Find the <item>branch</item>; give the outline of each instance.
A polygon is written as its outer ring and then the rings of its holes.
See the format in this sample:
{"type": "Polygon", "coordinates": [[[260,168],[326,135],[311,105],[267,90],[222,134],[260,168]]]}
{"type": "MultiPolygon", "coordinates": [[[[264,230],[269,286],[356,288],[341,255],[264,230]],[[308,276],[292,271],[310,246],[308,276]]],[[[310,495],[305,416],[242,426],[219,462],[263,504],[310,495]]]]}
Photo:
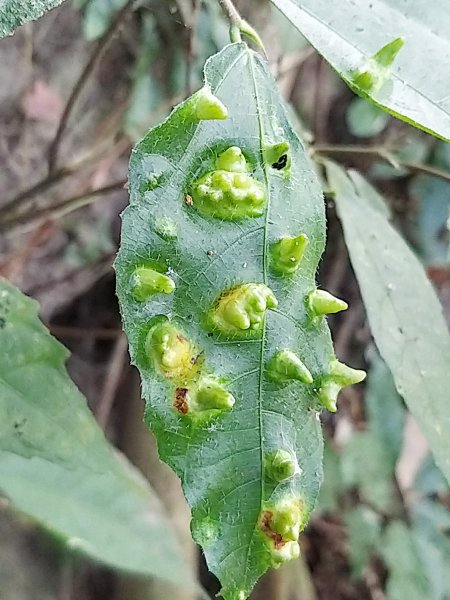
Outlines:
{"type": "Polygon", "coordinates": [[[38,223],[42,221],[51,220],[58,218],[89,204],[97,197],[111,192],[123,190],[127,183],[127,179],[116,182],[107,186],[77,195],[63,200],[53,206],[15,217],[7,218],[0,222],[0,232],[18,225],[28,225],[38,223]]]}
{"type": "Polygon", "coordinates": [[[239,29],[242,19],[239,13],[231,0],[218,0],[231,25],[237,27],[239,31],[239,29]]]}
{"type": "Polygon", "coordinates": [[[312,154],[363,154],[384,160],[396,168],[401,167],[410,171],[437,177],[450,182],[450,172],[428,165],[407,161],[403,161],[395,156],[384,147],[351,145],[322,145],[321,144],[311,146],[311,150],[312,154]]]}
{"type": "Polygon", "coordinates": [[[49,149],[48,166],[50,175],[55,170],[58,157],[59,148],[66,128],[73,109],[79,97],[91,75],[96,68],[99,62],[122,22],[125,15],[132,7],[136,0],[128,0],[121,10],[115,16],[108,29],[100,40],[77,81],[67,102],[59,123],[57,131],[49,149]]]}

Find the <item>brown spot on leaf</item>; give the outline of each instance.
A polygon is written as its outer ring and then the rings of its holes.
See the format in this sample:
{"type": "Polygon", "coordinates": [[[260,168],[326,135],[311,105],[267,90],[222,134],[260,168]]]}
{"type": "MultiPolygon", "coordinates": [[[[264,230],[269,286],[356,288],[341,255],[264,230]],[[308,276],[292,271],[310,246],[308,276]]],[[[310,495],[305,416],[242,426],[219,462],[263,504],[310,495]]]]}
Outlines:
{"type": "Polygon", "coordinates": [[[193,206],[193,200],[191,195],[187,194],[185,197],[185,204],[189,207],[193,206]]]}
{"type": "Polygon", "coordinates": [[[261,529],[265,535],[267,535],[272,541],[274,545],[275,549],[280,550],[287,542],[283,539],[282,535],[273,531],[270,524],[273,515],[272,511],[267,510],[263,512],[261,518],[261,529]]]}
{"type": "Polygon", "coordinates": [[[176,389],[175,396],[175,400],[173,405],[176,410],[182,414],[187,414],[188,410],[188,404],[186,399],[188,391],[187,388],[180,387],[176,389]]]}

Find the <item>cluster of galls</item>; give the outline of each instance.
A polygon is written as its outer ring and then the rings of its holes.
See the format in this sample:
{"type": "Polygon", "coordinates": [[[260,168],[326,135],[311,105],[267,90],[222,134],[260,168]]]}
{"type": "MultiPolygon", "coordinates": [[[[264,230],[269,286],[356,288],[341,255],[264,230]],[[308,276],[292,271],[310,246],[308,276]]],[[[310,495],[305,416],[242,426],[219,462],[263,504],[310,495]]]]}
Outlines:
{"type": "MultiPolygon", "coordinates": [[[[205,371],[201,353],[179,328],[166,317],[160,316],[152,322],[145,341],[145,355],[154,369],[171,382],[174,392],[173,406],[180,414],[195,419],[231,409],[236,401],[223,382],[205,371]]],[[[206,216],[226,220],[236,220],[262,216],[267,199],[265,188],[253,175],[240,148],[232,146],[217,156],[214,169],[196,180],[189,191],[189,205],[206,216]]],[[[277,307],[278,302],[272,290],[264,283],[245,283],[224,292],[214,303],[207,315],[207,326],[218,335],[232,340],[258,336],[263,328],[266,311],[277,307]]],[[[282,387],[293,381],[313,386],[322,405],[332,412],[336,411],[337,396],[342,387],[363,381],[365,373],[346,366],[333,357],[326,373],[315,377],[294,350],[286,348],[277,351],[266,363],[266,377],[282,387]]],[[[297,539],[307,520],[307,510],[302,500],[290,496],[267,504],[260,513],[259,530],[268,544],[274,566],[297,557],[300,551],[297,539]]],[[[269,246],[270,267],[275,274],[288,277],[296,272],[309,241],[305,233],[294,237],[283,237],[269,246]]],[[[175,289],[175,283],[171,277],[150,267],[142,266],[135,270],[131,279],[131,291],[136,301],[145,301],[156,293],[171,294],[175,289]]],[[[264,461],[265,476],[274,483],[284,482],[301,473],[294,453],[289,449],[278,449],[266,454],[264,461]]],[[[184,105],[186,119],[227,118],[226,108],[213,96],[208,88],[203,88],[184,105]]],[[[304,300],[311,320],[320,321],[325,315],[345,310],[348,304],[323,290],[313,289],[304,300]]],[[[264,159],[272,168],[288,175],[290,167],[289,143],[281,142],[264,148],[264,159]]],[[[170,221],[161,225],[162,233],[175,237],[174,224],[170,221]]],[[[244,597],[243,592],[238,592],[238,598],[244,597]]]]}

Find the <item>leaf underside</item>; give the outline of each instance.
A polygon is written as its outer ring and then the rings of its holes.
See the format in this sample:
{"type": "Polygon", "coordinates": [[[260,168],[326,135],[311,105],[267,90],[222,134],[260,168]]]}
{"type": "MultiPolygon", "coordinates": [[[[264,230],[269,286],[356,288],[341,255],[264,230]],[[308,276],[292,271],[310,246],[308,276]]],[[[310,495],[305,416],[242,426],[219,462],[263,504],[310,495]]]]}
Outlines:
{"type": "Polygon", "coordinates": [[[426,437],[439,467],[450,483],[450,406],[448,400],[448,391],[450,387],[450,339],[440,303],[422,266],[412,251],[389,222],[385,211],[380,210],[379,206],[365,199],[376,191],[355,172],[350,180],[343,169],[327,160],[327,173],[329,182],[336,195],[337,210],[343,226],[346,243],[361,291],[375,341],[392,374],[398,391],[403,397],[426,437]]]}
{"type": "Polygon", "coordinates": [[[62,0],[0,0],[0,38],[12,34],[17,27],[29,21],[35,20],[42,16],[48,11],[56,7],[64,1],[62,0]]]}
{"type": "Polygon", "coordinates": [[[111,566],[142,575],[159,577],[168,581],[195,586],[181,559],[177,545],[158,500],[147,483],[129,463],[108,444],[81,394],[69,378],[64,366],[69,352],[51,336],[37,317],[37,304],[0,277],[0,492],[8,497],[16,508],[38,521],[66,543],[70,549],[84,553],[111,566]]]}
{"type": "Polygon", "coordinates": [[[450,61],[450,13],[447,0],[436,0],[431,11],[424,0],[412,0],[406,3],[395,0],[368,0],[364,1],[344,0],[333,2],[329,0],[272,0],[273,4],[281,11],[331,65],[348,85],[362,96],[367,96],[378,105],[400,119],[446,140],[450,140],[450,100],[448,81],[448,65],[450,61]],[[354,83],[353,73],[366,69],[372,56],[386,44],[399,37],[403,37],[406,42],[394,61],[391,73],[383,85],[372,90],[358,90],[354,83]]]}
{"type": "Polygon", "coordinates": [[[147,407],[146,420],[157,438],[160,455],[178,474],[192,512],[193,538],[202,545],[210,568],[221,580],[224,599],[245,599],[259,577],[272,565],[271,541],[260,531],[261,512],[267,504],[293,497],[301,500],[308,515],[313,508],[321,481],[323,452],[316,387],[296,381],[280,387],[266,379],[265,365],[278,348],[288,348],[297,352],[315,378],[325,373],[333,353],[328,327],[324,319],[312,322],[305,307],[305,295],[315,288],[315,272],[326,241],[323,197],[302,145],[290,125],[274,83],[260,57],[244,44],[232,44],[206,62],[205,79],[213,94],[229,109],[227,120],[186,120],[185,104],[179,105],[163,124],[149,132],[133,151],[130,166],[130,205],[123,214],[122,242],[116,263],[118,295],[133,362],[139,367],[147,407]],[[205,421],[196,421],[174,410],[172,386],[152,369],[144,347],[150,320],[157,315],[167,315],[198,348],[208,372],[225,380],[236,401],[233,409],[205,421]],[[200,213],[187,195],[194,180],[210,169],[219,152],[237,145],[252,165],[254,175],[268,190],[268,201],[263,216],[227,222],[200,213]],[[221,293],[242,283],[267,283],[278,300],[278,308],[267,311],[262,332],[252,339],[231,339],[212,333],[205,324],[205,316],[221,293]],[[275,275],[269,268],[268,245],[282,236],[295,236],[305,233],[310,241],[297,272],[288,278],[275,275]],[[137,302],[131,293],[130,282],[135,268],[157,260],[177,284],[174,293],[156,295],[146,302],[137,302]],[[279,484],[269,481],[264,473],[264,455],[281,448],[295,454],[301,474],[279,484]],[[264,163],[263,145],[288,141],[293,162],[288,175],[264,163]],[[158,223],[171,219],[172,237],[163,239],[158,223]],[[158,181],[153,190],[148,183],[158,181]]]}

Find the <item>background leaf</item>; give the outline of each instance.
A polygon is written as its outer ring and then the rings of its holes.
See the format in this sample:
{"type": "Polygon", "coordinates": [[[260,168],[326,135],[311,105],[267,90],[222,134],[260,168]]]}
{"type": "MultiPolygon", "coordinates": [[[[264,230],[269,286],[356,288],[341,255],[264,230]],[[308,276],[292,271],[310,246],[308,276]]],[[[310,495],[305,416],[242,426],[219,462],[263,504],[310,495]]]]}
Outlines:
{"type": "Polygon", "coordinates": [[[380,211],[358,194],[352,182],[341,168],[328,160],[326,166],[329,183],[336,195],[336,202],[352,264],[358,280],[374,338],[381,354],[392,373],[398,392],[402,395],[425,435],[438,465],[450,481],[450,406],[448,400],[448,391],[450,387],[450,339],[439,301],[418,259],[380,211]]]}
{"type": "Polygon", "coordinates": [[[17,0],[3,0],[0,4],[0,38],[12,33],[16,28],[25,23],[37,19],[53,8],[61,4],[64,0],[22,0],[18,2],[17,0]]]}
{"type": "Polygon", "coordinates": [[[67,375],[64,364],[69,352],[50,336],[37,317],[37,303],[23,295],[7,281],[0,279],[0,489],[12,502],[16,508],[37,520],[64,540],[71,549],[81,551],[114,567],[145,575],[159,577],[178,584],[194,584],[179,556],[178,548],[158,500],[144,478],[107,443],[80,393],[67,375]]]}
{"type": "Polygon", "coordinates": [[[261,512],[268,504],[292,498],[302,498],[307,514],[313,509],[322,474],[322,438],[317,414],[318,404],[313,387],[295,381],[282,388],[265,380],[265,363],[279,347],[299,351],[315,377],[326,372],[332,351],[330,336],[324,319],[312,325],[304,304],[305,294],[315,287],[314,276],[325,241],[324,210],[321,193],[302,146],[288,122],[278,92],[260,57],[242,44],[231,45],[207,62],[204,75],[213,92],[228,108],[229,119],[205,121],[186,118],[186,104],[181,104],[163,124],[151,131],[134,150],[130,166],[130,205],[124,212],[121,247],[116,265],[119,300],[133,360],[141,372],[144,395],[148,403],[147,419],[158,440],[160,456],[178,473],[193,514],[192,529],[195,539],[203,545],[209,566],[222,582],[222,595],[228,600],[245,598],[260,575],[272,564],[272,547],[261,531],[261,512]],[[202,353],[208,370],[227,381],[236,402],[231,411],[197,425],[188,414],[184,417],[173,408],[175,389],[153,369],[143,346],[150,320],[158,315],[169,315],[202,353]],[[251,162],[254,175],[270,188],[270,214],[235,222],[203,217],[185,198],[193,179],[213,167],[216,155],[234,144],[240,147],[251,162]],[[267,311],[265,336],[252,339],[218,339],[203,326],[206,314],[221,292],[241,283],[265,281],[279,299],[278,309],[267,311]],[[267,244],[281,235],[296,235],[304,231],[311,240],[295,277],[275,277],[267,267],[267,244]],[[132,294],[131,280],[136,267],[157,261],[176,283],[175,293],[168,295],[157,294],[148,302],[136,302],[132,294]],[[263,464],[265,453],[282,447],[295,452],[302,475],[276,485],[264,475],[263,464]],[[264,144],[288,140],[292,160],[289,174],[269,167],[262,158],[264,144]],[[169,238],[161,234],[160,223],[169,219],[173,233],[169,238]]]}
{"type": "Polygon", "coordinates": [[[369,0],[358,2],[343,0],[337,4],[326,0],[271,0],[324,57],[347,83],[352,87],[352,72],[365,68],[369,59],[384,45],[401,36],[405,38],[405,44],[394,61],[391,77],[379,88],[368,92],[370,99],[396,116],[422,129],[448,140],[450,136],[450,96],[448,92],[448,79],[443,75],[447,73],[450,59],[450,15],[447,0],[436,0],[431,11],[423,0],[400,2],[396,0],[369,0]]]}

